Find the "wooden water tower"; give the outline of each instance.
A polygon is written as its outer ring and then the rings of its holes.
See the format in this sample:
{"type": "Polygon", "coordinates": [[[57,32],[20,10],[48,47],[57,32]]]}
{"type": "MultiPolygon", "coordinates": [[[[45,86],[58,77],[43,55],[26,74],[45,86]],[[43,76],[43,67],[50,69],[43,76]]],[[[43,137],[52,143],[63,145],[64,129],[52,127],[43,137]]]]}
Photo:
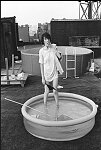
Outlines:
{"type": "Polygon", "coordinates": [[[97,19],[95,20],[100,19],[101,19],[100,16],[101,18],[100,14],[101,16],[101,2],[99,1],[82,1],[84,2],[78,1],[80,2],[79,7],[79,19],[97,19]]]}

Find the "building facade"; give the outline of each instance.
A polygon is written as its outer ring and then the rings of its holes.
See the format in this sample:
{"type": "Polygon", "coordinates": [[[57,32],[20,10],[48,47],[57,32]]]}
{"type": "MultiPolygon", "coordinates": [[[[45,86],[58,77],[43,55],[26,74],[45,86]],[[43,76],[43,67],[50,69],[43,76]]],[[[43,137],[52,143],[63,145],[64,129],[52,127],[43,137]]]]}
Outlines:
{"type": "Polygon", "coordinates": [[[29,33],[29,25],[22,25],[18,27],[19,36],[19,40],[25,42],[30,42],[29,33]]]}

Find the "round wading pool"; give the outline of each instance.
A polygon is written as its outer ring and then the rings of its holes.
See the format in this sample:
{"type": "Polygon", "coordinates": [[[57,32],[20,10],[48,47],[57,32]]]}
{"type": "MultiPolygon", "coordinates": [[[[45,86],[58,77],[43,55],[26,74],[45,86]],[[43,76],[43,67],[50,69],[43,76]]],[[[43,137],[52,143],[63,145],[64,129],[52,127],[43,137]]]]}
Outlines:
{"type": "MultiPolygon", "coordinates": [[[[80,76],[84,74],[84,73],[88,71],[87,68],[89,63],[93,57],[93,51],[89,49],[80,47],[66,46],[57,46],[58,52],[59,50],[62,54],[62,57],[61,64],[63,68],[64,72],[61,76],[65,77],[66,75],[66,55],[65,51],[69,52],[67,53],[71,55],[72,55],[71,57],[70,59],[75,59],[72,57],[73,55],[74,57],[74,53],[72,53],[72,51],[76,50],[76,76],[80,76]]],[[[22,64],[22,68],[23,72],[28,73],[33,75],[37,75],[39,76],[41,75],[39,61],[39,54],[38,56],[39,50],[43,47],[37,47],[39,48],[35,48],[23,50],[21,52],[22,64]]],[[[74,70],[69,70],[68,72],[68,76],[72,77],[73,75],[74,77],[74,70]]],[[[73,62],[68,62],[68,68],[73,68],[74,66],[73,62]]]]}
{"type": "Polygon", "coordinates": [[[77,139],[82,137],[88,133],[93,127],[95,123],[95,116],[97,112],[97,105],[91,100],[83,96],[71,93],[65,93],[59,92],[59,107],[56,107],[56,103],[55,102],[53,93],[49,93],[47,107],[44,106],[43,99],[43,94],[33,97],[24,103],[24,104],[21,109],[23,117],[24,123],[24,125],[27,131],[34,136],[36,136],[36,137],[48,140],[57,141],[67,141],[77,139]]]}

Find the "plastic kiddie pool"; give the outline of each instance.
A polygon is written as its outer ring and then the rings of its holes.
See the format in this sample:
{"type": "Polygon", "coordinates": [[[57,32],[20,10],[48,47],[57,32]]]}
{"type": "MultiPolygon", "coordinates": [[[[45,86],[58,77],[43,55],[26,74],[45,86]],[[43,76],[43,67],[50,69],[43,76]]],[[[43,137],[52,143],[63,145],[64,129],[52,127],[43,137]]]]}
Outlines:
{"type": "Polygon", "coordinates": [[[59,92],[59,108],[57,108],[55,102],[54,98],[53,93],[49,93],[48,102],[47,107],[44,107],[43,100],[43,94],[33,97],[25,102],[21,109],[23,117],[24,123],[24,125],[27,131],[34,136],[39,138],[48,140],[57,141],[67,141],[77,139],[82,137],[89,133],[93,127],[95,123],[95,116],[97,112],[97,105],[91,100],[90,99],[83,96],[71,93],[65,93],[59,92]],[[28,106],[34,109],[31,109],[25,106],[28,106]]]}

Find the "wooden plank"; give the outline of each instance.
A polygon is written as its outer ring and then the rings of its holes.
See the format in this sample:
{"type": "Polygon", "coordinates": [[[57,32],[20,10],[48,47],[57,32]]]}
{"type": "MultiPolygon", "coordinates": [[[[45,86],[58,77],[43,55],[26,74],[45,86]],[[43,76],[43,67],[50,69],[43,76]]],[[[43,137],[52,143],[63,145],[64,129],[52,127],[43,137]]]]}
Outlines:
{"type": "Polygon", "coordinates": [[[21,79],[15,79],[11,78],[11,77],[10,75],[8,80],[6,77],[7,76],[1,76],[1,81],[3,82],[8,81],[12,82],[19,81],[25,81],[27,79],[28,75],[29,74],[24,73],[24,77],[21,79]]]}
{"type": "Polygon", "coordinates": [[[5,58],[6,70],[7,81],[8,79],[7,84],[8,86],[10,84],[9,80],[9,76],[8,63],[8,58],[5,58]]]}
{"type": "MultiPolygon", "coordinates": [[[[15,76],[16,75],[20,73],[21,73],[22,69],[22,65],[20,63],[19,65],[15,65],[14,72],[15,76]]],[[[1,71],[1,75],[7,75],[7,73],[6,69],[2,69],[1,71]]],[[[12,73],[12,68],[9,68],[8,73],[10,76],[12,73]]]]}
{"type": "MultiPolygon", "coordinates": [[[[6,70],[1,70],[1,76],[6,76],[6,70]]],[[[13,74],[12,73],[12,70],[10,68],[9,70],[9,75],[13,74]]],[[[17,75],[18,69],[15,70],[15,75],[17,75]]],[[[19,73],[20,73],[20,72],[19,71],[19,73]]]]}
{"type": "Polygon", "coordinates": [[[9,76],[8,65],[8,58],[5,58],[6,70],[7,80],[9,80],[9,76]]]}
{"type": "Polygon", "coordinates": [[[12,54],[12,74],[14,74],[14,54],[12,54]]]}
{"type": "MultiPolygon", "coordinates": [[[[10,85],[21,84],[20,81],[16,81],[18,82],[10,82],[9,86],[10,85]]],[[[7,85],[7,84],[6,80],[5,82],[1,82],[1,85],[7,85]]]]}
{"type": "Polygon", "coordinates": [[[29,74],[24,73],[24,77],[21,79],[14,79],[10,78],[10,77],[9,75],[9,80],[5,79],[8,77],[4,76],[1,76],[1,85],[3,85],[8,84],[6,85],[11,84],[21,84],[22,87],[24,87],[24,85],[27,79],[28,75],[29,74]]]}

